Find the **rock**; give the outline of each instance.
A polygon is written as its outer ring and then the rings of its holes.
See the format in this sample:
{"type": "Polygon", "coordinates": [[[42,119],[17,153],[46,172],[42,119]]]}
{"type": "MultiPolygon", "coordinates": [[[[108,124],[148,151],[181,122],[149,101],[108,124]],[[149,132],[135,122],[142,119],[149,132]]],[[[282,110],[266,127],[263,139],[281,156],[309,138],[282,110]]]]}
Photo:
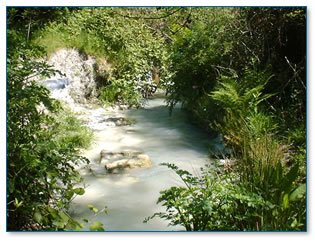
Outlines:
{"type": "MultiPolygon", "coordinates": [[[[64,75],[71,81],[66,89],[61,85],[58,84],[58,90],[68,90],[62,95],[58,95],[56,98],[67,103],[70,101],[64,96],[70,96],[73,102],[82,104],[87,103],[87,100],[95,96],[96,92],[95,74],[96,72],[95,68],[96,66],[96,58],[92,56],[87,56],[83,54],[77,49],[73,49],[61,48],[51,55],[47,62],[48,64],[52,65],[55,69],[61,72],[56,74],[51,78],[54,80],[64,80],[64,75]]],[[[68,85],[64,83],[65,86],[68,85]]]]}
{"type": "Polygon", "coordinates": [[[126,110],[130,107],[128,105],[119,105],[119,110],[126,110]]]}
{"type": "Polygon", "coordinates": [[[124,151],[119,153],[122,154],[124,156],[130,157],[142,154],[142,152],[138,151],[124,151]]]}
{"type": "Polygon", "coordinates": [[[100,164],[104,164],[106,170],[107,170],[112,173],[118,172],[116,171],[120,169],[131,168],[129,169],[138,168],[146,168],[151,167],[152,163],[151,160],[148,155],[146,155],[139,151],[129,151],[131,150],[116,152],[111,152],[104,150],[103,149],[100,153],[100,158],[99,162],[100,164]]]}
{"type": "Polygon", "coordinates": [[[151,160],[148,155],[142,155],[144,154],[128,159],[123,159],[115,161],[111,163],[107,163],[105,164],[105,168],[110,172],[117,169],[132,168],[130,169],[137,168],[146,168],[151,167],[152,163],[151,164],[151,160]]]}
{"type": "Polygon", "coordinates": [[[104,110],[109,112],[113,112],[114,110],[115,109],[111,106],[107,106],[109,107],[104,107],[104,110]]]}

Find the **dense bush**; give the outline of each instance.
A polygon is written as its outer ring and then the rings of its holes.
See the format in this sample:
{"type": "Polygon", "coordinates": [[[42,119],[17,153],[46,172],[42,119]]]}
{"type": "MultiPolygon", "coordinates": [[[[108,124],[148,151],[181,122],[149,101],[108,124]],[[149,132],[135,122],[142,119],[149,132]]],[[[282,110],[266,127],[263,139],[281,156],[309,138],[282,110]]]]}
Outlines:
{"type": "Polygon", "coordinates": [[[152,216],[146,219],[145,222],[155,217],[159,217],[170,221],[169,225],[173,226],[178,225],[184,226],[187,231],[236,231],[261,230],[263,226],[262,212],[271,208],[271,204],[265,201],[261,195],[249,191],[237,181],[238,177],[232,173],[225,176],[219,176],[215,173],[213,168],[201,169],[201,173],[194,176],[188,172],[180,169],[174,165],[170,164],[164,164],[176,172],[186,186],[180,187],[173,187],[167,190],[162,191],[158,203],[162,203],[166,208],[166,212],[156,213],[152,216]]]}
{"type": "Polygon", "coordinates": [[[238,14],[237,10],[232,8],[193,8],[191,15],[191,24],[182,29],[175,37],[175,40],[172,46],[170,59],[172,64],[171,70],[174,74],[172,79],[173,83],[168,88],[168,102],[171,109],[177,102],[181,102],[188,111],[193,113],[196,120],[204,126],[208,126],[209,122],[218,118],[219,113],[215,104],[207,96],[213,89],[217,82],[217,78],[222,74],[236,74],[231,67],[232,59],[235,58],[232,52],[232,48],[235,42],[235,36],[238,29],[236,26],[236,18],[238,14]]]}
{"type": "Polygon", "coordinates": [[[47,77],[55,73],[46,63],[33,60],[40,55],[40,49],[26,43],[13,32],[8,31],[8,40],[7,73],[7,230],[80,230],[82,225],[71,218],[67,213],[71,200],[77,195],[82,195],[84,191],[82,180],[74,166],[82,162],[89,162],[85,158],[77,155],[78,148],[89,144],[82,140],[89,139],[90,135],[87,131],[82,132],[75,118],[68,115],[63,119],[57,120],[61,107],[59,103],[49,97],[49,90],[37,84],[34,78],[39,75],[47,77]],[[67,138],[61,135],[67,133],[67,138]]]}
{"type": "Polygon", "coordinates": [[[304,204],[305,194],[305,184],[294,189],[288,194],[284,195],[280,203],[266,199],[264,195],[266,192],[258,188],[254,191],[248,188],[248,183],[242,180],[237,173],[222,173],[221,169],[211,167],[201,168],[200,174],[193,175],[186,170],[182,170],[172,164],[161,164],[167,166],[177,173],[183,182],[183,186],[172,187],[169,189],[162,191],[157,203],[161,203],[166,208],[166,212],[157,212],[143,221],[147,222],[151,219],[158,217],[169,221],[169,226],[181,225],[188,231],[280,231],[305,230],[305,208],[304,204]]]}
{"type": "Polygon", "coordinates": [[[225,115],[222,122],[216,126],[232,149],[232,158],[236,163],[234,168],[240,176],[241,181],[244,181],[250,191],[258,192],[259,191],[264,199],[275,205],[273,212],[276,216],[266,214],[265,220],[272,224],[274,230],[285,230],[290,228],[287,223],[289,220],[292,224],[295,218],[298,220],[300,225],[304,228],[306,206],[305,201],[305,186],[304,181],[299,179],[299,174],[303,174],[303,164],[296,162],[289,162],[292,158],[289,144],[284,142],[284,140],[276,137],[277,125],[272,118],[259,110],[259,103],[272,95],[266,95],[262,96],[261,91],[266,84],[269,78],[263,73],[260,78],[256,78],[255,81],[261,83],[255,88],[246,88],[244,93],[240,88],[229,81],[225,80],[211,95],[214,100],[224,107],[225,115]],[[300,190],[302,196],[301,203],[298,208],[291,204],[289,206],[289,198],[295,190],[300,190]],[[297,211],[297,217],[286,217],[289,211],[297,211]],[[287,211],[284,216],[283,210],[287,211]],[[286,219],[287,222],[282,222],[286,219]],[[304,221],[302,226],[301,221],[304,221]]]}

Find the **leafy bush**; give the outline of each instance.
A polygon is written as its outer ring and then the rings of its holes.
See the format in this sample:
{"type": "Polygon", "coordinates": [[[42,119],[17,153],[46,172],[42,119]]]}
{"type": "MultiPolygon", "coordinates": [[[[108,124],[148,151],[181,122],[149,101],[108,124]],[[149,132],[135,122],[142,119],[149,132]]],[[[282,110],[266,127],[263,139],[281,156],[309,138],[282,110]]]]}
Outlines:
{"type": "Polygon", "coordinates": [[[247,137],[248,133],[256,139],[263,135],[273,132],[277,127],[271,118],[258,111],[259,104],[268,98],[272,96],[272,94],[268,94],[262,95],[262,90],[270,78],[270,74],[266,73],[266,71],[260,73],[255,69],[246,69],[246,73],[243,79],[237,79],[232,77],[222,76],[218,82],[213,92],[208,96],[222,109],[220,120],[214,121],[216,129],[223,134],[225,139],[232,148],[236,150],[243,144],[242,139],[247,137]],[[246,129],[252,129],[249,131],[246,129]]]}
{"type": "Polygon", "coordinates": [[[166,208],[166,212],[156,213],[144,221],[147,221],[155,217],[159,217],[170,221],[169,225],[183,225],[187,231],[235,231],[258,230],[262,229],[263,224],[263,214],[258,213],[270,209],[271,204],[265,201],[261,195],[252,192],[248,190],[238,182],[238,176],[231,174],[224,176],[219,176],[214,172],[213,168],[202,169],[198,176],[194,176],[188,172],[180,169],[174,165],[170,164],[164,164],[176,172],[185,184],[185,187],[172,187],[168,190],[162,191],[157,203],[162,203],[166,208]]]}
{"type": "Polygon", "coordinates": [[[33,61],[41,54],[39,49],[20,40],[18,35],[7,33],[11,43],[8,47],[7,70],[7,230],[67,230],[72,229],[77,230],[81,228],[81,224],[72,219],[67,213],[70,203],[75,195],[83,195],[84,191],[81,178],[74,166],[82,162],[89,162],[86,158],[78,156],[75,152],[78,144],[66,143],[70,140],[56,139],[56,132],[61,131],[61,126],[56,125],[56,120],[54,116],[62,108],[57,101],[50,99],[48,90],[34,82],[33,78],[38,75],[48,77],[56,72],[43,62],[33,61]]]}
{"type": "Polygon", "coordinates": [[[305,198],[305,184],[296,188],[289,194],[284,195],[280,205],[279,204],[265,198],[264,191],[257,189],[254,191],[248,188],[248,184],[244,181],[242,181],[237,173],[224,173],[211,167],[201,168],[201,173],[195,176],[187,171],[183,170],[172,164],[163,163],[168,167],[172,169],[180,177],[183,182],[183,186],[170,188],[160,192],[161,195],[156,203],[161,203],[166,208],[166,212],[157,212],[143,221],[146,222],[156,217],[158,217],[169,221],[169,226],[181,225],[188,231],[270,231],[305,230],[305,207],[302,205],[305,198]],[[296,206],[302,206],[301,208],[296,206]]]}
{"type": "Polygon", "coordinates": [[[236,64],[238,58],[233,59],[236,55],[232,52],[235,38],[239,30],[243,28],[242,25],[237,22],[238,12],[236,8],[192,8],[190,17],[191,21],[190,25],[186,26],[175,36],[175,40],[172,46],[170,59],[172,64],[170,70],[174,73],[171,79],[173,84],[168,87],[168,103],[171,110],[177,102],[181,102],[188,111],[194,114],[194,118],[203,126],[207,126],[214,119],[218,119],[219,109],[207,96],[214,88],[220,75],[237,75],[237,72],[233,70],[231,63],[236,64]],[[234,62],[230,62],[232,58],[234,62]]]}
{"type": "MultiPolygon", "coordinates": [[[[260,192],[263,198],[271,203],[275,206],[271,214],[264,215],[270,219],[270,229],[279,230],[291,230],[292,219],[298,217],[299,224],[302,228],[305,224],[305,197],[298,201],[301,203],[297,213],[292,217],[288,217],[288,211],[297,210],[293,207],[289,207],[289,197],[297,190],[305,192],[305,184],[301,183],[297,184],[298,180],[300,163],[296,162],[290,163],[291,155],[290,146],[282,140],[276,138],[277,125],[271,117],[259,111],[259,103],[273,95],[262,95],[263,86],[267,83],[268,78],[263,77],[263,81],[255,80],[258,86],[248,89],[243,86],[243,90],[232,81],[225,79],[218,85],[216,90],[210,96],[221,105],[225,115],[221,123],[217,123],[216,127],[223,135],[227,143],[233,149],[232,158],[236,164],[234,168],[240,176],[241,181],[245,182],[249,190],[255,192],[260,192]]],[[[250,74],[249,76],[259,76],[250,74]]]]}

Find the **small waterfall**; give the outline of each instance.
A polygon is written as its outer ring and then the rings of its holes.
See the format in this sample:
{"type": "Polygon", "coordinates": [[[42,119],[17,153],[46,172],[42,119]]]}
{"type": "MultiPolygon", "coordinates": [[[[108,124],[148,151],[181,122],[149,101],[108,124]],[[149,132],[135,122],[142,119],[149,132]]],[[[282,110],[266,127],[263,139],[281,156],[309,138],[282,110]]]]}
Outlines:
{"type": "Polygon", "coordinates": [[[95,75],[96,75],[95,69],[96,65],[96,61],[95,57],[87,55],[81,53],[76,49],[71,49],[63,48],[58,50],[50,56],[47,62],[50,65],[55,69],[61,72],[61,74],[57,73],[52,77],[48,80],[44,80],[40,82],[51,90],[51,96],[70,105],[76,103],[82,104],[86,104],[90,98],[95,97],[96,91],[95,75]]]}

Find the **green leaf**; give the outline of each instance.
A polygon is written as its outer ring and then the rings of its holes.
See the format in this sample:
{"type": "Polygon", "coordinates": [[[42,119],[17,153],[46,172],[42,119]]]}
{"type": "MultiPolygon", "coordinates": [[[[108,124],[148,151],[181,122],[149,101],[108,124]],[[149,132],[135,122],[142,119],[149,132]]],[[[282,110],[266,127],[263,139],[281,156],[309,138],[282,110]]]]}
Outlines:
{"type": "Polygon", "coordinates": [[[290,195],[289,197],[289,201],[296,201],[301,199],[306,193],[306,184],[303,184],[301,185],[294,190],[290,195]]]}
{"type": "Polygon", "coordinates": [[[61,211],[59,211],[58,214],[63,221],[67,223],[69,220],[69,216],[68,216],[64,213],[61,211]]]}
{"type": "Polygon", "coordinates": [[[62,229],[65,227],[66,222],[58,220],[54,220],[56,221],[53,221],[53,224],[59,228],[62,229]]]}
{"type": "Polygon", "coordinates": [[[93,213],[98,213],[99,210],[96,208],[91,204],[87,204],[87,205],[91,211],[95,212],[93,213]]]}
{"type": "Polygon", "coordinates": [[[42,215],[41,214],[38,210],[34,213],[33,218],[37,223],[41,223],[42,219],[42,215]]]}
{"type": "Polygon", "coordinates": [[[289,199],[288,194],[285,194],[283,198],[282,204],[282,208],[285,209],[287,209],[289,206],[289,199]]]}
{"type": "Polygon", "coordinates": [[[91,208],[90,209],[94,207],[92,204],[87,204],[87,207],[91,208]]]}
{"type": "Polygon", "coordinates": [[[57,207],[61,208],[63,204],[63,201],[61,200],[59,200],[57,204],[57,207]]]}
{"type": "Polygon", "coordinates": [[[16,208],[19,208],[23,203],[23,201],[20,201],[20,203],[16,197],[14,203],[14,204],[16,208]]]}
{"type": "Polygon", "coordinates": [[[104,231],[103,224],[97,221],[95,222],[94,223],[90,225],[90,231],[104,231]]]}
{"type": "Polygon", "coordinates": [[[83,195],[85,192],[84,188],[76,188],[72,190],[75,192],[74,193],[78,194],[79,195],[83,195]]]}
{"type": "Polygon", "coordinates": [[[83,221],[87,223],[91,222],[88,220],[89,219],[83,218],[83,221]]]}
{"type": "Polygon", "coordinates": [[[295,166],[291,168],[286,177],[287,180],[285,181],[283,189],[284,187],[285,192],[287,192],[291,191],[292,187],[291,186],[293,181],[295,181],[298,174],[299,167],[298,164],[296,165],[295,166]]]}
{"type": "Polygon", "coordinates": [[[74,193],[74,192],[75,191],[71,190],[66,194],[65,198],[68,200],[71,200],[72,196],[73,198],[74,193]]]}
{"type": "Polygon", "coordinates": [[[7,185],[8,193],[13,193],[14,189],[15,189],[14,182],[10,181],[8,181],[7,185]]]}

